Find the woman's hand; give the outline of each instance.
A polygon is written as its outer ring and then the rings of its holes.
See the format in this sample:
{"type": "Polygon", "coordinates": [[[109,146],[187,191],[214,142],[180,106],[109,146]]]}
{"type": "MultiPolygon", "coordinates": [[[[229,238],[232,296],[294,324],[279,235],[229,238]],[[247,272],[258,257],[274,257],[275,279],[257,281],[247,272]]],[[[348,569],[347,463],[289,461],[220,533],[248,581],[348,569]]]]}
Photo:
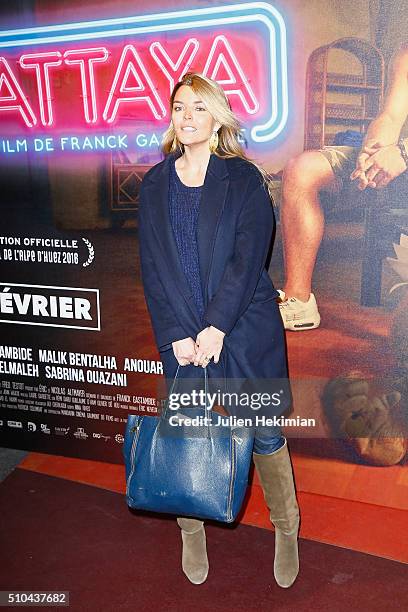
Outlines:
{"type": "Polygon", "coordinates": [[[197,351],[194,360],[194,366],[199,366],[206,367],[213,356],[214,358],[214,363],[218,363],[223,344],[225,333],[213,326],[209,326],[201,331],[197,336],[196,341],[197,351]]]}
{"type": "Polygon", "coordinates": [[[179,340],[172,343],[173,352],[179,364],[182,366],[188,365],[190,363],[195,359],[196,355],[196,344],[193,339],[193,338],[189,337],[184,339],[179,340]]]}

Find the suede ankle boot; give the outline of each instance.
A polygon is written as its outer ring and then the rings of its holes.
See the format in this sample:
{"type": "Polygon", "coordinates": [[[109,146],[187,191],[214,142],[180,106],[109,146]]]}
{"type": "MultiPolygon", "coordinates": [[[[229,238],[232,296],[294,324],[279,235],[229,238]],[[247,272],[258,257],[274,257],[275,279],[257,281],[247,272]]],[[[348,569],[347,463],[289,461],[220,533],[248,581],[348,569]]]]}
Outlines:
{"type": "Polygon", "coordinates": [[[284,588],[290,587],[296,579],[299,570],[298,547],[297,539],[299,526],[299,510],[296,497],[291,463],[286,441],[283,447],[270,454],[263,454],[253,453],[253,457],[267,506],[270,510],[270,519],[275,528],[275,547],[274,574],[277,584],[284,588]]]}
{"type": "Polygon", "coordinates": [[[201,584],[206,580],[209,569],[206,546],[206,538],[204,526],[204,522],[200,520],[191,518],[178,517],[177,522],[181,530],[183,547],[182,552],[182,567],[183,571],[189,580],[194,584],[201,584]]]}

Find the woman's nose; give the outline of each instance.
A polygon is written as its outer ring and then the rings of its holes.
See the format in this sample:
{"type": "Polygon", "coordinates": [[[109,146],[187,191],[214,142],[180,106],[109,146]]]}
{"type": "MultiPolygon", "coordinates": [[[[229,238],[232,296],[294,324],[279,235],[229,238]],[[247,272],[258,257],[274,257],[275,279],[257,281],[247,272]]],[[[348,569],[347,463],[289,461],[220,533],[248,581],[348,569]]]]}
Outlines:
{"type": "Polygon", "coordinates": [[[191,111],[187,109],[185,109],[184,116],[185,119],[187,119],[191,118],[191,111]]]}

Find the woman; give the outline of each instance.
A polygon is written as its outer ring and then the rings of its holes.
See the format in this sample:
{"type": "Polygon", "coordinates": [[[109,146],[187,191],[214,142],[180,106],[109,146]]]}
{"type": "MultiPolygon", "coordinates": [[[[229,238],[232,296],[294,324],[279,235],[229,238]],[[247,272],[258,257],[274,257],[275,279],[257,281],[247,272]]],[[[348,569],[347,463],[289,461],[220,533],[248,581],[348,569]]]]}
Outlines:
{"type": "MultiPolygon", "coordinates": [[[[178,364],[191,371],[186,376],[193,376],[199,367],[207,367],[210,377],[222,360],[223,374],[229,380],[278,379],[287,381],[284,331],[276,299],[278,292],[274,289],[265,267],[274,225],[273,210],[264,177],[265,173],[246,157],[239,143],[239,124],[221,87],[215,82],[197,73],[188,73],[175,86],[170,99],[171,123],[164,136],[163,149],[168,156],[145,175],[141,189],[139,216],[139,239],[142,276],[146,300],[166,379],[174,378],[178,364]]],[[[299,569],[297,541],[299,514],[286,440],[277,428],[256,428],[253,457],[275,530],[274,578],[281,587],[289,587],[294,581],[299,569]]],[[[209,570],[203,521],[179,516],[183,544],[182,569],[191,582],[199,584],[205,581],[209,570]]],[[[281,402],[280,415],[290,403],[290,388],[281,402]]]]}

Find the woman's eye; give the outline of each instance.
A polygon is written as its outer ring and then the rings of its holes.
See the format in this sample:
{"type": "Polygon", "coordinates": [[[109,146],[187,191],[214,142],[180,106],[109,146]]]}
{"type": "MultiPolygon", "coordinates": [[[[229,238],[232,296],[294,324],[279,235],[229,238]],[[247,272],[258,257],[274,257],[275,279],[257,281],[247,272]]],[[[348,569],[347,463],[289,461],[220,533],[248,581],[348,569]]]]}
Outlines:
{"type": "MultiPolygon", "coordinates": [[[[183,107],[181,105],[177,105],[173,107],[173,111],[179,111],[183,110],[183,107]]],[[[205,111],[208,110],[204,107],[202,106],[198,106],[194,108],[196,109],[194,110],[199,111],[205,111]]]]}

